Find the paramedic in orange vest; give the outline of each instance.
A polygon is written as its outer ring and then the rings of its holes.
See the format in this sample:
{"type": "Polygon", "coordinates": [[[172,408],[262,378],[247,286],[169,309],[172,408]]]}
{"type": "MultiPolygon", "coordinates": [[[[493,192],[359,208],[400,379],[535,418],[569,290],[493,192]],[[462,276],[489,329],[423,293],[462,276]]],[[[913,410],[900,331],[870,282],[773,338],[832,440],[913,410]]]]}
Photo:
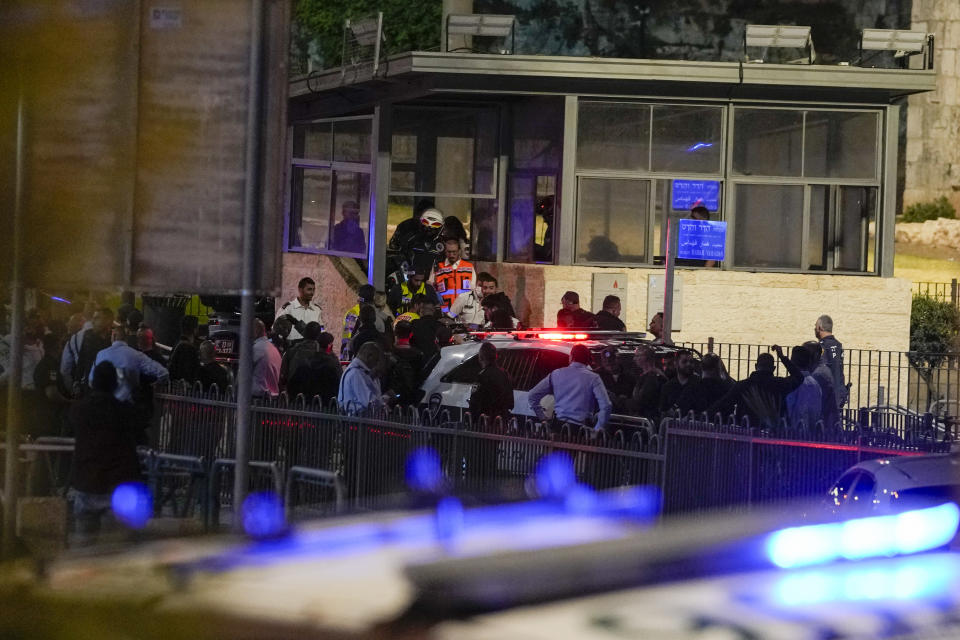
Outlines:
{"type": "Polygon", "coordinates": [[[461,258],[461,240],[451,238],[446,240],[444,244],[445,259],[434,267],[434,288],[441,299],[442,310],[446,315],[458,295],[472,290],[476,277],[473,264],[461,258]]]}

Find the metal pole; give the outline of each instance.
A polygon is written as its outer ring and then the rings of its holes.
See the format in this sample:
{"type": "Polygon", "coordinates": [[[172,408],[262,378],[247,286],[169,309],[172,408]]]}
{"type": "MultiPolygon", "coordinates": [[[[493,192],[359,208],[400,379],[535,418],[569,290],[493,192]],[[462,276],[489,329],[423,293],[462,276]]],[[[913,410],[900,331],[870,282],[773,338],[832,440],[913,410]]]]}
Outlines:
{"type": "Polygon", "coordinates": [[[242,532],[242,521],[240,509],[247,491],[251,414],[253,359],[254,293],[258,272],[257,247],[259,246],[260,166],[262,70],[263,0],[251,0],[250,52],[248,84],[246,165],[243,226],[243,267],[241,305],[240,358],[238,370],[234,488],[234,529],[242,532]]]}
{"type": "Polygon", "coordinates": [[[7,385],[8,401],[6,419],[5,491],[3,509],[2,555],[8,558],[12,555],[15,544],[16,509],[18,494],[18,448],[21,416],[20,412],[23,357],[24,308],[24,293],[22,268],[23,234],[24,133],[24,98],[21,84],[18,100],[15,163],[15,186],[12,237],[12,313],[10,370],[7,385]]]}
{"type": "Polygon", "coordinates": [[[672,345],[672,325],[675,269],[675,256],[677,248],[676,231],[668,215],[667,226],[667,234],[665,270],[663,323],[661,340],[664,344],[672,345]]]}

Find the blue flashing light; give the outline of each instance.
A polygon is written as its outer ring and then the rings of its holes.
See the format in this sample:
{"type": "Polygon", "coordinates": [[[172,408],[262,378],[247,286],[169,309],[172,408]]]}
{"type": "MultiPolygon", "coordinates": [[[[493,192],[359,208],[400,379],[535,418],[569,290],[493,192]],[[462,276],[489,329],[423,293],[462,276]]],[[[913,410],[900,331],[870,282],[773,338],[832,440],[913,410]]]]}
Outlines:
{"type": "Polygon", "coordinates": [[[464,525],[464,521],[465,517],[463,505],[457,498],[451,497],[446,497],[438,501],[436,508],[436,527],[437,537],[442,541],[450,541],[462,532],[464,525]]]}
{"type": "Polygon", "coordinates": [[[912,600],[938,597],[956,588],[960,574],[960,562],[950,554],[936,554],[929,556],[924,556],[860,563],[853,565],[838,565],[827,568],[786,573],[777,577],[768,592],[773,603],[788,606],[807,606],[826,602],[831,603],[885,600],[912,600]]]}
{"type": "Polygon", "coordinates": [[[840,559],[850,560],[915,553],[941,547],[953,539],[960,524],[960,509],[955,503],[947,503],[939,506],[891,515],[850,520],[845,522],[789,528],[777,531],[769,535],[766,542],[766,553],[771,562],[780,568],[792,568],[825,563],[840,559]]]}
{"type": "Polygon", "coordinates": [[[59,302],[66,304],[71,304],[73,303],[69,300],[61,297],[50,295],[50,299],[54,301],[59,302]]]}
{"type": "Polygon", "coordinates": [[[568,454],[561,452],[555,452],[542,457],[538,463],[535,474],[535,486],[540,497],[550,499],[565,498],[577,485],[576,476],[573,461],[568,454]]]}
{"type": "Polygon", "coordinates": [[[443,483],[443,477],[441,460],[439,455],[433,448],[426,447],[417,449],[411,453],[406,462],[405,469],[405,477],[408,487],[414,491],[433,493],[439,492],[443,483]]]}
{"type": "Polygon", "coordinates": [[[709,148],[715,145],[712,143],[707,143],[701,142],[693,145],[687,149],[687,152],[693,152],[697,151],[701,149],[709,148]]]}
{"type": "Polygon", "coordinates": [[[278,536],[285,530],[285,517],[282,502],[276,494],[268,491],[249,494],[242,504],[241,512],[244,531],[253,538],[266,538],[278,536]]]}
{"type": "Polygon", "coordinates": [[[151,517],[153,508],[151,495],[145,484],[137,482],[119,484],[114,490],[111,497],[111,507],[115,518],[124,525],[134,529],[142,529],[151,517]]]}

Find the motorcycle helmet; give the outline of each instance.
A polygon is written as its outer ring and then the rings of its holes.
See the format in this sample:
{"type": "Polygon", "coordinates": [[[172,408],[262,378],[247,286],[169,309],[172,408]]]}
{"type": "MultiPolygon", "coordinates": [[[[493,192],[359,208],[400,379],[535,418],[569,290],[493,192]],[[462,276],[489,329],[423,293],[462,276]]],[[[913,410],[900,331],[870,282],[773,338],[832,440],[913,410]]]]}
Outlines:
{"type": "Polygon", "coordinates": [[[435,232],[439,232],[442,228],[444,223],[444,218],[442,212],[434,208],[429,208],[422,213],[420,217],[420,224],[422,228],[435,232]]]}

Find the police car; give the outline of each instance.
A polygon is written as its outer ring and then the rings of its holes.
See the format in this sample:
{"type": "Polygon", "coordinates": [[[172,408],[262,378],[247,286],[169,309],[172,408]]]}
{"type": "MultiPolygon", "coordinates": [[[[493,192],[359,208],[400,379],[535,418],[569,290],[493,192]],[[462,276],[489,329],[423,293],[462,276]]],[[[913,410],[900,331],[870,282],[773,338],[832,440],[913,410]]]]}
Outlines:
{"type": "Polygon", "coordinates": [[[826,503],[829,512],[846,517],[853,517],[894,513],[939,503],[960,497],[960,455],[954,453],[935,455],[909,455],[876,459],[862,462],[848,469],[834,484],[828,492],[826,503]]]}
{"type": "MultiPolygon", "coordinates": [[[[435,416],[447,410],[452,420],[461,420],[463,412],[468,409],[470,397],[478,381],[480,366],[478,354],[482,341],[492,342],[498,350],[498,364],[510,377],[514,385],[514,414],[520,418],[535,418],[527,399],[529,391],[553,370],[567,366],[572,348],[579,343],[591,350],[595,370],[599,365],[601,354],[607,349],[615,349],[619,363],[627,370],[633,371],[633,356],[638,347],[644,345],[654,349],[662,368],[668,359],[680,351],[691,351],[699,361],[699,354],[692,350],[680,347],[657,344],[644,339],[643,333],[571,329],[560,329],[535,329],[498,332],[474,332],[464,344],[445,347],[441,350],[440,358],[421,387],[424,393],[422,402],[426,404],[435,416]]],[[[611,420],[612,425],[622,425],[638,422],[637,418],[615,415],[611,420]]],[[[552,416],[553,397],[549,395],[543,402],[545,413],[552,416]]]]}

